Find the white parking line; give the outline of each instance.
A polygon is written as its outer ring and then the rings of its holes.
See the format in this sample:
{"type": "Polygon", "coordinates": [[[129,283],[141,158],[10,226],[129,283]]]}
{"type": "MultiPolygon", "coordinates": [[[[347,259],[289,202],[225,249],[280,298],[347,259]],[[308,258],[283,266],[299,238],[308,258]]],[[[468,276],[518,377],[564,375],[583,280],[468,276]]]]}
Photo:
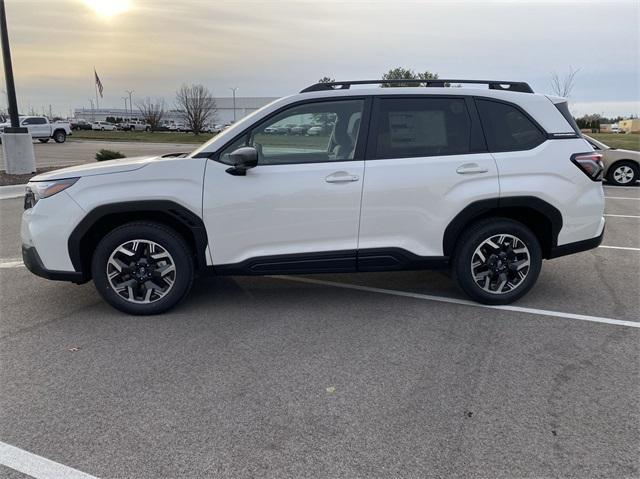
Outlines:
{"type": "Polygon", "coordinates": [[[274,278],[305,283],[328,286],[361,291],[366,292],[378,293],[411,298],[483,308],[503,310],[544,316],[548,316],[592,322],[602,323],[636,328],[640,328],[640,322],[629,321],[610,318],[593,316],[532,308],[521,307],[508,305],[500,306],[485,305],[467,300],[409,292],[379,288],[329,281],[313,279],[304,277],[284,276],[269,276],[274,278]]]}
{"type": "Polygon", "coordinates": [[[603,197],[606,199],[610,199],[629,200],[633,200],[640,201],[640,196],[639,198],[627,197],[619,197],[615,196],[613,197],[607,196],[603,197]]]}
{"type": "Polygon", "coordinates": [[[22,267],[24,266],[23,262],[20,260],[2,260],[4,261],[0,261],[0,269],[6,269],[22,267]]]}
{"type": "Polygon", "coordinates": [[[2,442],[0,442],[0,464],[30,476],[36,479],[97,479],[96,477],[50,460],[2,442]]]}
{"type": "Polygon", "coordinates": [[[603,215],[606,217],[610,217],[627,218],[640,218],[640,216],[628,215],[607,214],[605,214],[603,215]]]}
{"type": "Polygon", "coordinates": [[[630,247],[613,246],[605,245],[600,245],[599,248],[611,249],[622,250],[636,251],[640,251],[640,248],[630,247]]]}

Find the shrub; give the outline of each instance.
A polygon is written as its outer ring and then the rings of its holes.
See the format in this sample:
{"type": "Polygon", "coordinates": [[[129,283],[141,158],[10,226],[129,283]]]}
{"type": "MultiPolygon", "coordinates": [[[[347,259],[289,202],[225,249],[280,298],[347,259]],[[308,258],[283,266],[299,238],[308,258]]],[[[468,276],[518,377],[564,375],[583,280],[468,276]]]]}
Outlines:
{"type": "Polygon", "coordinates": [[[109,150],[105,149],[101,149],[96,153],[95,157],[97,161],[103,161],[117,159],[121,158],[125,158],[125,155],[117,151],[109,150]]]}

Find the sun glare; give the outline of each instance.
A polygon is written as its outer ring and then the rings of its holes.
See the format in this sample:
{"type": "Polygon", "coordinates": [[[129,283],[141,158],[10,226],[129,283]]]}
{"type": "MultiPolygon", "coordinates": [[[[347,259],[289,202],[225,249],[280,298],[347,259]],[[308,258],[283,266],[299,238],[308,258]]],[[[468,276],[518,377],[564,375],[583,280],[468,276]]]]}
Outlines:
{"type": "Polygon", "coordinates": [[[83,0],[83,3],[94,11],[99,16],[107,19],[119,14],[123,13],[129,9],[131,5],[131,0],[83,0]]]}

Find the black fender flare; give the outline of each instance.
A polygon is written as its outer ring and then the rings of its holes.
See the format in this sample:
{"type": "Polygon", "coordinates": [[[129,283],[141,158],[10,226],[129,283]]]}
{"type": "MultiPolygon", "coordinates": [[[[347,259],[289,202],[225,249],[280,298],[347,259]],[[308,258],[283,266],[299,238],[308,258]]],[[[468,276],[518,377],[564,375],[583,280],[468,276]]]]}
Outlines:
{"type": "Polygon", "coordinates": [[[456,215],[446,228],[443,237],[443,251],[445,256],[451,256],[454,252],[459,236],[469,224],[478,219],[493,215],[500,216],[504,212],[515,209],[524,209],[531,210],[543,216],[549,221],[551,228],[548,249],[557,247],[558,236],[563,224],[562,214],[558,209],[549,203],[539,198],[531,196],[513,196],[511,197],[484,199],[471,203],[456,215]]]}
{"type": "Polygon", "coordinates": [[[170,217],[172,222],[179,225],[190,232],[193,238],[194,253],[196,258],[196,266],[199,271],[207,268],[206,249],[208,245],[208,241],[206,229],[200,216],[183,206],[170,200],[142,200],[106,204],[96,207],[87,214],[74,229],[68,239],[68,252],[75,271],[81,272],[84,278],[89,278],[90,271],[83,271],[83,258],[82,243],[87,234],[99,221],[107,216],[112,216],[121,214],[130,217],[134,215],[139,219],[144,219],[144,213],[150,214],[150,221],[156,220],[153,215],[161,214],[170,217]]]}

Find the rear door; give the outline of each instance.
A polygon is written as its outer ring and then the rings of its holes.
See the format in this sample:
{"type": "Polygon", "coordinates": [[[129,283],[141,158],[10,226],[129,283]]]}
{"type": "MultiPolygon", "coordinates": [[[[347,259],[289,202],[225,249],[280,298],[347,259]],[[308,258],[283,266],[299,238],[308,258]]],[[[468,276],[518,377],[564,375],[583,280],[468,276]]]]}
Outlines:
{"type": "Polygon", "coordinates": [[[367,258],[370,254],[381,254],[380,249],[428,257],[443,257],[443,235],[447,226],[458,213],[474,201],[499,198],[498,172],[495,161],[487,151],[474,102],[462,96],[425,95],[408,97],[392,95],[378,97],[374,103],[371,129],[365,164],[365,177],[359,239],[359,269],[380,269],[367,258]]]}

